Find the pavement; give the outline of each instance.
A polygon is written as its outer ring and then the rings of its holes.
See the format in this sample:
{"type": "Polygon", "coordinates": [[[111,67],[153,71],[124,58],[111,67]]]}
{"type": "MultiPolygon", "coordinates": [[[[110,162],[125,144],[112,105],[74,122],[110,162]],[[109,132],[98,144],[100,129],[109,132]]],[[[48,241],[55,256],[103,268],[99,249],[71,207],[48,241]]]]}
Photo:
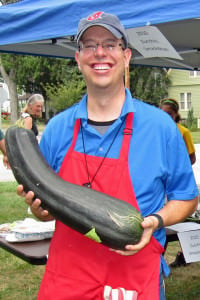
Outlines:
{"type": "MultiPolygon", "coordinates": [[[[0,155],[0,182],[15,181],[15,179],[11,170],[9,170],[4,167],[2,159],[3,157],[4,156],[0,155]]],[[[196,162],[193,166],[193,170],[195,177],[197,183],[199,187],[199,191],[200,189],[200,144],[195,144],[196,156],[196,162]]]]}
{"type": "Polygon", "coordinates": [[[3,164],[3,155],[0,155],[0,182],[16,181],[15,180],[15,179],[11,170],[10,169],[6,169],[3,164]]]}
{"type": "MultiPolygon", "coordinates": [[[[1,152],[0,153],[0,182],[3,182],[16,181],[11,169],[7,169],[3,164],[3,156],[1,152]]],[[[42,132],[39,132],[38,138],[38,142],[40,141],[42,134],[42,132]]]]}

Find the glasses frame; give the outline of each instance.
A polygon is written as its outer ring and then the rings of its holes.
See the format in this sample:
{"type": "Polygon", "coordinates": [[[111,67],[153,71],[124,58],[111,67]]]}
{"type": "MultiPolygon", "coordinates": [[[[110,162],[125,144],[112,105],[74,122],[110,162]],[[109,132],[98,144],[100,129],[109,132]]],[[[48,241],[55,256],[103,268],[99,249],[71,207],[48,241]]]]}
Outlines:
{"type": "Polygon", "coordinates": [[[117,40],[106,40],[101,43],[96,42],[91,40],[92,41],[88,41],[88,47],[84,46],[84,41],[80,41],[79,45],[78,46],[79,51],[83,51],[83,53],[95,53],[97,50],[99,46],[107,53],[111,53],[115,51],[119,46],[122,50],[126,50],[125,49],[124,45],[123,40],[120,42],[117,40]],[[111,45],[112,43],[116,43],[115,45],[111,45]]]}

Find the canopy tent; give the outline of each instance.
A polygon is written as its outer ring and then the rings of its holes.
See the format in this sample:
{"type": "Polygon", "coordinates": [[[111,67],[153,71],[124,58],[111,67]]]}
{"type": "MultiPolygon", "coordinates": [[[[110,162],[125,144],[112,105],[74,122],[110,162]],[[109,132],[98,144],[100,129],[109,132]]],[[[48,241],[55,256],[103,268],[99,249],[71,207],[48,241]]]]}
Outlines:
{"type": "Polygon", "coordinates": [[[155,0],[150,2],[145,0],[98,0],[94,1],[88,0],[23,0],[14,4],[5,5],[0,7],[0,52],[8,52],[24,54],[43,55],[66,58],[72,58],[76,49],[76,44],[74,40],[79,20],[95,11],[103,11],[115,14],[119,17],[126,29],[129,37],[131,49],[133,47],[133,56],[132,63],[138,65],[161,66],[176,68],[191,69],[200,69],[200,40],[198,37],[200,26],[200,0],[155,0]],[[144,27],[140,30],[148,29],[149,25],[153,25],[161,32],[180,55],[182,60],[169,57],[143,57],[139,51],[135,49],[134,40],[135,28],[144,27]]]}

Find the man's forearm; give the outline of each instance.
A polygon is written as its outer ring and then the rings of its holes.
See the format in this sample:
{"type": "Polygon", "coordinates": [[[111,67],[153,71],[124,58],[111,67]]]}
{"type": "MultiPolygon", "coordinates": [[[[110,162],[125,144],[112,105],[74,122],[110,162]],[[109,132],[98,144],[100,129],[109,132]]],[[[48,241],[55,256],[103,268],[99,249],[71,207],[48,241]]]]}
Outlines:
{"type": "Polygon", "coordinates": [[[169,226],[183,221],[189,216],[197,209],[198,203],[198,197],[197,197],[192,200],[186,201],[176,200],[172,200],[168,201],[164,207],[159,211],[157,213],[162,217],[164,224],[164,226],[169,226]]]}

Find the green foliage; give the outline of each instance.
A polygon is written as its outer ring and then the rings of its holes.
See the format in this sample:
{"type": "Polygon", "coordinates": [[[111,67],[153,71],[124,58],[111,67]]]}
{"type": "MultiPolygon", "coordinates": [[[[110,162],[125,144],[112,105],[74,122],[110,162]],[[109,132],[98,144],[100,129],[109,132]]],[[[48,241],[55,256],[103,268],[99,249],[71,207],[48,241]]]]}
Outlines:
{"type": "Polygon", "coordinates": [[[22,0],[1,0],[0,3],[3,5],[10,4],[21,1],[22,0]]]}
{"type": "Polygon", "coordinates": [[[166,70],[162,68],[140,67],[134,66],[130,66],[130,89],[134,97],[139,98],[145,101],[146,102],[153,104],[157,106],[159,105],[161,99],[167,96],[168,92],[167,93],[167,89],[170,83],[166,70]]]}
{"type": "Polygon", "coordinates": [[[50,110],[52,110],[58,112],[63,110],[75,103],[79,101],[85,92],[86,90],[86,86],[81,73],[79,71],[76,64],[75,60],[69,60],[67,63],[67,68],[65,68],[65,72],[64,73],[65,75],[63,81],[60,85],[54,83],[50,84],[46,84],[44,87],[45,92],[49,100],[49,104],[50,110]]]}
{"type": "Polygon", "coordinates": [[[46,88],[45,86],[47,96],[50,100],[50,108],[58,112],[63,110],[75,103],[79,101],[84,93],[85,89],[85,83],[82,79],[82,81],[69,81],[62,85],[58,86],[52,85],[54,86],[46,85],[46,88]]]}
{"type": "Polygon", "coordinates": [[[191,130],[193,130],[197,129],[197,120],[194,116],[194,112],[192,107],[188,112],[187,119],[186,118],[186,123],[187,127],[191,130]]]}
{"type": "Polygon", "coordinates": [[[15,77],[19,92],[23,90],[27,93],[32,93],[37,92],[42,93],[45,97],[45,85],[50,84],[58,85],[63,83],[66,78],[70,78],[72,71],[74,62],[67,60],[55,58],[36,56],[23,55],[9,54],[1,54],[2,62],[6,71],[10,75],[15,72],[15,77]]]}

